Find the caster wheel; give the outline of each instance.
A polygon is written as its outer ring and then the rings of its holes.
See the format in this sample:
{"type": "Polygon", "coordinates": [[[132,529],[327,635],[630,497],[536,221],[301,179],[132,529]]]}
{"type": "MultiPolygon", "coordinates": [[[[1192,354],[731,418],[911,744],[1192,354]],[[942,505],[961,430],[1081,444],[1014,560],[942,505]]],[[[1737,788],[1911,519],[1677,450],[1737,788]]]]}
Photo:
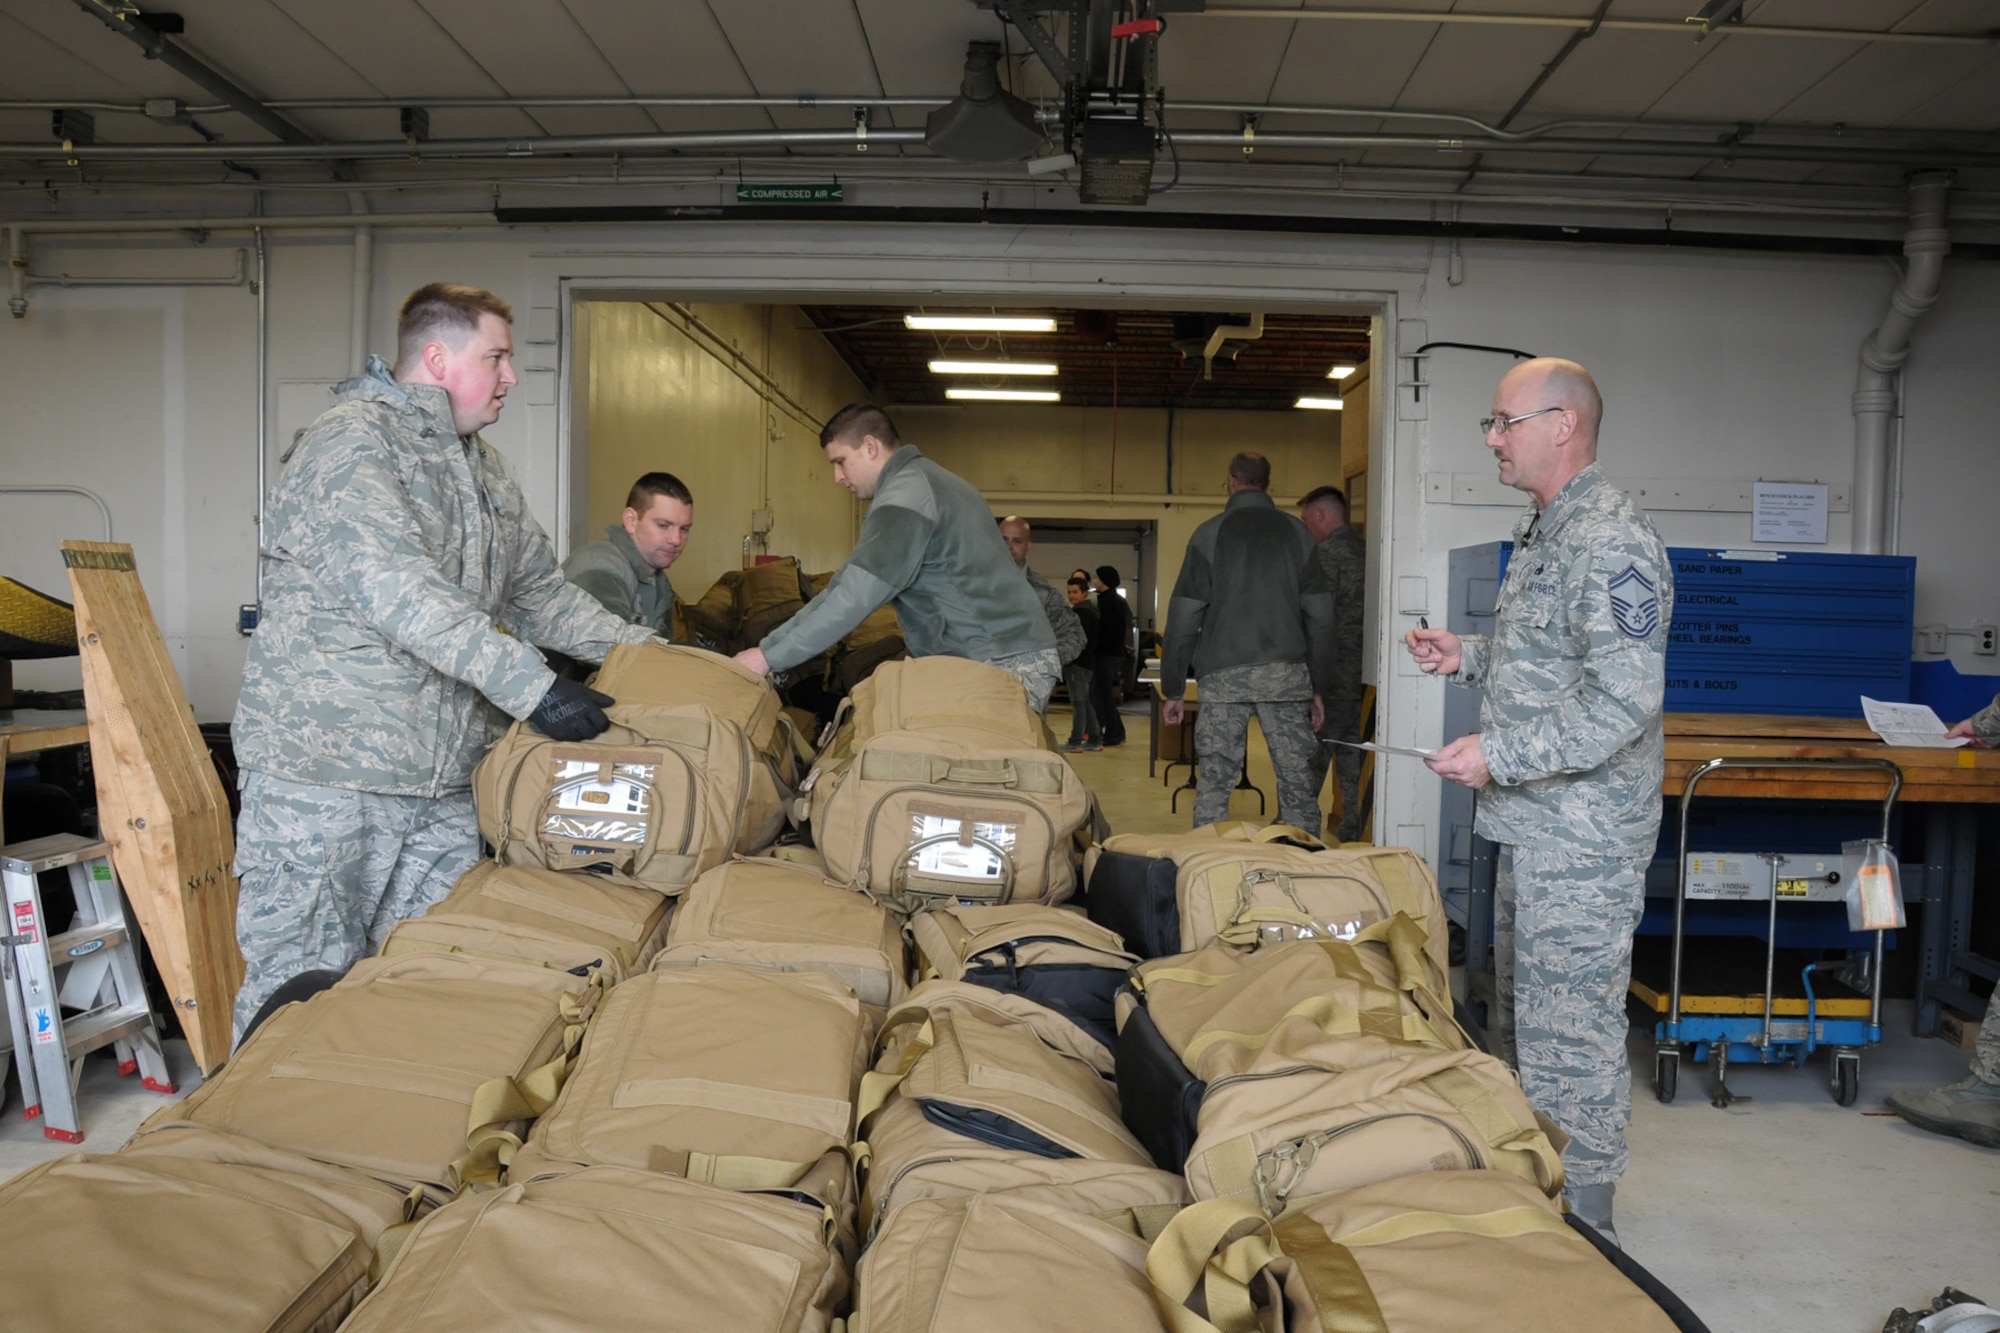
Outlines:
{"type": "Polygon", "coordinates": [[[1671,1103],[1676,1096],[1679,1061],[1678,1051],[1663,1051],[1657,1056],[1656,1073],[1656,1096],[1661,1103],[1671,1103]]]}
{"type": "Polygon", "coordinates": [[[1858,1097],[1858,1059],[1848,1058],[1836,1058],[1833,1085],[1834,1097],[1838,1105],[1844,1107],[1853,1105],[1858,1097]]]}

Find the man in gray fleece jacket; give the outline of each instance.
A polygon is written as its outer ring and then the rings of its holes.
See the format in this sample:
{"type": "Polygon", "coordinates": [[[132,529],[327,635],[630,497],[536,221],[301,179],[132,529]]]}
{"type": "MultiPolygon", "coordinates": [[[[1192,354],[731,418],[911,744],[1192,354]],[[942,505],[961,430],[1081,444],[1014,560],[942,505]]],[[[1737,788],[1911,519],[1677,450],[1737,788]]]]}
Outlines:
{"type": "Polygon", "coordinates": [[[1161,667],[1162,722],[1177,726],[1184,718],[1183,696],[1190,671],[1200,680],[1200,710],[1194,726],[1200,769],[1193,821],[1197,826],[1224,820],[1244,762],[1250,716],[1255,712],[1266,739],[1278,783],[1280,821],[1316,835],[1322,825],[1312,760],[1323,715],[1322,697],[1333,684],[1330,645],[1334,611],[1332,595],[1315,555],[1313,535],[1299,519],[1277,509],[1268,493],[1271,465],[1261,454],[1244,451],[1230,461],[1224,512],[1200,525],[1192,535],[1171,599],[1161,667]]]}
{"type": "Polygon", "coordinates": [[[888,414],[871,405],[854,403],[834,415],[821,431],[821,442],[839,483],[871,504],[854,550],[826,588],[796,615],[735,660],[761,675],[799,665],[831,647],[882,605],[893,602],[912,656],[951,655],[987,662],[1020,677],[1037,712],[1044,709],[1061,669],[1053,632],[1034,591],[1017,569],[978,490],[902,442],[888,414]]]}

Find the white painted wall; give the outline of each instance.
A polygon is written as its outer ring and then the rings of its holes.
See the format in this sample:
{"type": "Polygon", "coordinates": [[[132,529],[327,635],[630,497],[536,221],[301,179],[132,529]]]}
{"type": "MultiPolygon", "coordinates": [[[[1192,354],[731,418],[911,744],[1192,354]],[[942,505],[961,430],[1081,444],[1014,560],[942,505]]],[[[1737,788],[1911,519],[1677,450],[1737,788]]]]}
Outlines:
{"type": "MultiPolygon", "coordinates": [[[[1368,474],[1378,613],[1404,575],[1425,578],[1441,608],[1447,549],[1506,535],[1515,506],[1441,504],[1424,494],[1427,473],[1491,474],[1475,429],[1504,359],[1442,351],[1422,367],[1430,386],[1419,413],[1405,388],[1416,338],[1498,343],[1576,356],[1597,373],[1607,396],[1606,463],[1614,475],[1704,483],[1762,477],[1847,483],[1852,457],[1851,396],[1857,350],[1882,313],[1895,274],[1883,260],[1466,243],[1463,285],[1446,283],[1442,251],[1403,241],[1076,229],[787,227],[692,222],[666,230],[404,233],[377,227],[372,345],[385,349],[397,299],[421,282],[445,278],[490,286],[514,302],[522,323],[554,331],[572,293],[665,292],[690,299],[794,302],[874,292],[1107,305],[1381,311],[1391,348],[1371,376],[1374,437],[1368,474]]],[[[0,471],[5,481],[82,483],[104,494],[137,552],[158,614],[203,720],[229,716],[242,654],[232,621],[252,582],[253,301],[245,290],[37,290],[26,320],[0,320],[0,471]]],[[[1999,485],[2000,266],[1948,262],[1942,301],[1919,328],[1910,369],[1903,551],[1919,556],[1919,621],[2000,620],[1989,509],[1999,485]]],[[[349,249],[342,238],[272,236],[272,380],[332,379],[346,373],[349,249]]],[[[559,341],[522,344],[523,383],[490,439],[510,456],[545,523],[569,512],[559,341]]],[[[61,594],[56,535],[98,535],[93,511],[79,502],[0,498],[0,569],[61,594]]],[[[1408,621],[1389,614],[1381,636],[1386,725],[1391,739],[1437,739],[1442,685],[1404,675],[1394,637],[1408,621]]],[[[1435,778],[1392,764],[1384,785],[1385,833],[1434,839],[1435,778]]],[[[139,271],[189,271],[186,249],[109,254],[38,238],[36,268],[87,272],[114,259],[139,271]]],[[[1655,516],[1672,544],[1744,544],[1749,515],[1660,512],[1655,516]]],[[[1847,549],[1846,515],[1836,514],[1829,550],[1847,549]]],[[[75,667],[22,668],[27,686],[75,667]]],[[[1963,671],[2000,665],[1953,648],[1963,671]]]]}

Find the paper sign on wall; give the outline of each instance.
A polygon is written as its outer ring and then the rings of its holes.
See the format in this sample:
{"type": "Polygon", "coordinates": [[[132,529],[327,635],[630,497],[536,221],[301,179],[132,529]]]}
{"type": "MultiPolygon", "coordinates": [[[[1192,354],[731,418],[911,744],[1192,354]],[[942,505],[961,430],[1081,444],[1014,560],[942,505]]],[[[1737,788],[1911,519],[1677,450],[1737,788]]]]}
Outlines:
{"type": "Polygon", "coordinates": [[[1757,481],[1753,487],[1754,541],[1824,545],[1827,540],[1828,489],[1825,484],[1757,481]]]}

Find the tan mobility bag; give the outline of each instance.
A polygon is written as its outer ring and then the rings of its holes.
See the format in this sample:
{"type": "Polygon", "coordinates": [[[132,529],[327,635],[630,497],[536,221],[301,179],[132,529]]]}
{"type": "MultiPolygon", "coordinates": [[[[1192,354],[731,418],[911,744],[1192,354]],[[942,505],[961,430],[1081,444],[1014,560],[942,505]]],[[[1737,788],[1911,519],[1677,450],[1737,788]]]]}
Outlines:
{"type": "Polygon", "coordinates": [[[377,1287],[343,1327],[343,1333],[489,1333],[501,1329],[641,1329],[768,1330],[772,1333],[826,1333],[847,1292],[847,1273],[832,1242],[825,1210],[790,1198],[731,1192],[662,1175],[615,1167],[598,1167],[461,1198],[417,1226],[377,1287]]]}
{"type": "Polygon", "coordinates": [[[613,647],[591,684],[624,704],[663,708],[705,707],[737,726],[758,756],[768,759],[783,786],[792,787],[812,757],[810,737],[800,735],[780,696],[765,678],[719,654],[687,646],[652,642],[613,647]]]}
{"type": "MultiPolygon", "coordinates": [[[[470,868],[421,920],[443,918],[474,918],[543,935],[568,939],[606,956],[616,967],[612,980],[645,968],[665,938],[674,899],[662,889],[616,873],[548,870],[533,866],[507,866],[487,859],[470,868]]],[[[442,939],[445,933],[436,929],[421,933],[425,939],[442,939]]],[[[385,942],[384,955],[394,952],[385,942]]]]}
{"type": "Polygon", "coordinates": [[[543,1115],[510,1167],[510,1179],[601,1164],[671,1173],[733,1189],[785,1189],[799,1181],[826,1152],[846,1149],[852,1141],[855,1096],[870,1053],[872,1027],[858,999],[834,978],[818,972],[777,972],[724,964],[646,972],[614,988],[597,1014],[576,1067],[555,1106],[543,1115]]]}
{"type": "Polygon", "coordinates": [[[1114,998],[1138,958],[1124,949],[1120,937],[1074,910],[1038,904],[974,905],[942,904],[913,915],[906,929],[917,953],[920,979],[960,980],[1022,996],[1064,1014],[1109,1048],[1115,1045],[1114,998]]]}
{"type": "Polygon", "coordinates": [[[652,965],[661,970],[719,961],[784,971],[818,971],[830,974],[850,988],[863,1003],[881,1009],[900,1003],[907,989],[901,918],[869,896],[833,884],[813,868],[768,858],[736,858],[704,874],[686,892],[669,929],[666,946],[652,965]]]}
{"type": "Polygon", "coordinates": [[[1276,844],[1323,851],[1327,845],[1321,839],[1291,825],[1279,824],[1262,825],[1248,820],[1223,820],[1184,831],[1115,834],[1094,845],[1086,861],[1086,879],[1098,856],[1106,852],[1116,852],[1153,859],[1164,858],[1176,860],[1196,852],[1224,849],[1244,844],[1261,845],[1276,844]]]}
{"type": "Polygon", "coordinates": [[[253,1032],[218,1076],[141,1125],[141,1134],[181,1121],[249,1137],[317,1160],[351,1167],[406,1188],[421,1186],[447,1193],[497,1178],[499,1159],[532,1119],[552,1104],[602,988],[598,978],[461,954],[419,952],[362,960],[333,988],[277,1011],[253,1032]]]}
{"type": "Polygon", "coordinates": [[[481,959],[516,962],[584,975],[601,970],[605,985],[613,985],[625,978],[625,969],[615,952],[597,948],[571,938],[478,916],[433,912],[398,923],[382,943],[381,956],[389,957],[418,952],[462,954],[481,959]]]}
{"type": "Polygon", "coordinates": [[[1300,848],[1266,845],[1253,848],[1227,846],[1177,857],[1176,891],[1183,953],[1217,940],[1242,949],[1295,938],[1351,938],[1358,930],[1402,912],[1426,926],[1428,950],[1441,971],[1449,968],[1447,925],[1438,888],[1427,862],[1408,849],[1364,847],[1310,851],[1300,848]]]}
{"type": "Polygon", "coordinates": [[[72,1154],[34,1167],[0,1186],[0,1248],[9,1263],[0,1320],[11,1333],[78,1333],[159,1326],[247,1333],[331,1333],[365,1293],[376,1241],[405,1218],[409,1201],[402,1191],[345,1168],[317,1163],[243,1138],[186,1126],[150,1134],[121,1155],[72,1154]]]}
{"type": "Polygon", "coordinates": [[[1119,1333],[1166,1330],[1145,1271],[1146,1241],[1119,1225],[1009,1193],[925,1200],[901,1209],[872,1244],[856,1274],[856,1309],[848,1333],[1016,1333],[1020,1330],[1088,1329],[1119,1333]]]}
{"type": "Polygon", "coordinates": [[[1483,1328],[1557,1333],[1671,1333],[1675,1326],[1664,1311],[1561,1219],[1556,1205],[1523,1180],[1497,1172],[1471,1170],[1404,1177],[1342,1192],[1297,1200],[1274,1221],[1247,1199],[1223,1199],[1194,1204],[1174,1219],[1148,1253],[1147,1268],[1174,1333],[1349,1333],[1454,1333],[1483,1328]]]}
{"type": "Polygon", "coordinates": [[[863,1079],[857,1120],[867,1145],[858,1150],[866,1168],[862,1206],[864,1228],[872,1229],[898,1176],[921,1159],[965,1151],[975,1157],[1019,1155],[1054,1159],[1083,1158],[1150,1167],[1147,1153],[1119,1121],[1116,1091],[1108,1077],[1108,1056],[1093,1038],[1053,1012],[1016,997],[960,983],[931,982],[917,988],[884,1025],[876,1067],[863,1079]]]}

